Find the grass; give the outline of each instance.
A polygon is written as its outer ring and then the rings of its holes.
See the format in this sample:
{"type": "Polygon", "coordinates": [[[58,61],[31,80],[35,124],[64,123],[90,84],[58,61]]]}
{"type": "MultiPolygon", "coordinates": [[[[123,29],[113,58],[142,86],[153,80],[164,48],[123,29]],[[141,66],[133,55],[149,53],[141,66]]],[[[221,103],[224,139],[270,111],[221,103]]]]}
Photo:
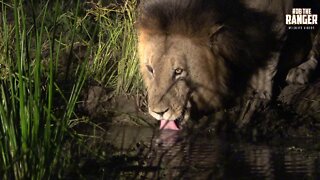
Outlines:
{"type": "Polygon", "coordinates": [[[4,42],[1,46],[1,63],[3,64],[6,77],[2,78],[0,86],[1,90],[0,114],[1,120],[1,139],[0,143],[1,161],[1,171],[4,176],[2,179],[41,179],[45,177],[49,177],[57,168],[58,162],[60,160],[61,150],[67,129],[67,122],[71,119],[73,110],[79,93],[85,79],[84,68],[80,67],[77,73],[79,78],[73,85],[72,91],[65,106],[66,109],[61,117],[55,115],[53,104],[54,93],[58,87],[54,80],[55,63],[58,59],[60,51],[60,46],[48,31],[44,24],[47,13],[48,6],[46,4],[38,17],[33,19],[35,23],[30,28],[27,24],[27,18],[25,10],[21,1],[15,0],[11,6],[1,2],[2,13],[2,24],[1,31],[4,42]],[[42,46],[48,42],[50,50],[47,67],[43,67],[42,51],[42,46]],[[6,12],[13,10],[14,23],[10,24],[7,20],[6,12]],[[13,41],[13,46],[9,43],[13,41]]]}
{"type": "Polygon", "coordinates": [[[91,73],[96,80],[105,86],[114,88],[118,94],[125,93],[131,93],[139,91],[141,88],[141,79],[137,72],[138,72],[138,62],[136,46],[137,40],[136,34],[134,28],[133,29],[136,16],[136,12],[135,9],[138,3],[134,0],[132,1],[124,1],[122,5],[111,4],[107,7],[102,6],[101,3],[94,4],[92,8],[87,11],[87,17],[90,16],[95,19],[96,23],[100,25],[98,36],[98,45],[96,53],[94,57],[91,73]]]}
{"type": "Polygon", "coordinates": [[[11,2],[0,1],[1,10],[0,31],[0,146],[0,179],[45,179],[54,177],[63,176],[63,169],[68,167],[70,162],[69,156],[63,156],[63,150],[67,137],[75,138],[69,125],[78,119],[75,111],[81,90],[88,77],[92,78],[103,86],[113,88],[114,92],[120,94],[138,92],[141,87],[141,79],[137,72],[138,66],[136,51],[136,39],[134,28],[136,1],[125,1],[121,4],[111,3],[104,7],[101,2],[95,3],[84,3],[80,1],[67,3],[59,0],[51,1],[27,2],[20,0],[15,0],[11,2]],[[80,44],[86,47],[85,58],[76,62],[72,60],[73,50],[76,44],[80,44]],[[61,74],[65,75],[65,79],[61,78],[61,74]],[[91,8],[85,8],[88,4],[91,8]]]}

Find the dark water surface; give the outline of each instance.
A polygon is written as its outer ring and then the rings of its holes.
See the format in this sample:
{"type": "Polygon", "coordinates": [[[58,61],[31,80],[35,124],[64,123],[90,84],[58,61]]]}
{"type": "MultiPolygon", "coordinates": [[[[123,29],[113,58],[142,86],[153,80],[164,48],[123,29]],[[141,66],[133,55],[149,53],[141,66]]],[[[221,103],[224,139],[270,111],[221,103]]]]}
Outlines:
{"type": "Polygon", "coordinates": [[[259,144],[244,142],[226,140],[216,137],[207,137],[203,135],[199,136],[194,135],[190,136],[180,132],[179,133],[170,131],[160,132],[151,128],[133,127],[111,127],[106,136],[106,140],[123,152],[134,149],[144,158],[143,167],[151,167],[152,170],[140,172],[139,178],[144,177],[147,179],[291,179],[320,179],[320,160],[319,141],[315,139],[306,139],[280,140],[276,142],[259,144]]]}

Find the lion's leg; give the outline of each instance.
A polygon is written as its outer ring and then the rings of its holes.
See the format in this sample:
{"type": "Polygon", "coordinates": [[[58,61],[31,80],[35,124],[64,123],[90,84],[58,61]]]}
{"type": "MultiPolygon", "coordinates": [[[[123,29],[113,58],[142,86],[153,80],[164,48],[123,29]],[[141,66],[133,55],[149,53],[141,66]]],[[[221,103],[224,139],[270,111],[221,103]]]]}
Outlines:
{"type": "Polygon", "coordinates": [[[291,69],[290,70],[286,78],[286,80],[288,83],[295,84],[306,84],[308,83],[310,78],[317,67],[319,58],[320,44],[320,31],[319,31],[314,40],[312,48],[308,56],[308,60],[296,67],[291,69]]]}
{"type": "Polygon", "coordinates": [[[280,53],[274,53],[273,57],[271,59],[268,63],[264,68],[260,69],[253,75],[249,85],[250,89],[249,91],[251,91],[249,95],[253,98],[263,99],[270,100],[272,95],[272,89],[273,79],[277,71],[277,67],[280,53]]]}
{"type": "Polygon", "coordinates": [[[240,127],[248,123],[256,111],[262,108],[270,101],[272,96],[273,80],[276,73],[279,60],[280,52],[275,52],[270,59],[265,67],[260,69],[253,75],[251,80],[249,86],[250,87],[247,94],[248,98],[245,103],[241,112],[239,123],[240,127]]]}

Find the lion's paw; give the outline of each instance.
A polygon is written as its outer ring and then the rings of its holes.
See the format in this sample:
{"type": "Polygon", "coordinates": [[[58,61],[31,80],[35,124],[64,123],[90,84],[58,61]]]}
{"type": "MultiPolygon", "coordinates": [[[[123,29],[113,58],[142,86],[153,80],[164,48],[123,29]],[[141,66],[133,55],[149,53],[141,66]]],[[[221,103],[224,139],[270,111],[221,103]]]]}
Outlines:
{"type": "Polygon", "coordinates": [[[316,68],[317,66],[317,60],[313,58],[310,58],[310,59],[297,67],[290,69],[286,78],[287,83],[294,84],[307,84],[312,74],[316,68]]]}
{"type": "Polygon", "coordinates": [[[310,70],[301,68],[302,67],[295,67],[297,68],[292,68],[289,72],[286,78],[287,83],[294,84],[307,84],[309,82],[309,78],[311,73],[310,74],[310,70]]]}

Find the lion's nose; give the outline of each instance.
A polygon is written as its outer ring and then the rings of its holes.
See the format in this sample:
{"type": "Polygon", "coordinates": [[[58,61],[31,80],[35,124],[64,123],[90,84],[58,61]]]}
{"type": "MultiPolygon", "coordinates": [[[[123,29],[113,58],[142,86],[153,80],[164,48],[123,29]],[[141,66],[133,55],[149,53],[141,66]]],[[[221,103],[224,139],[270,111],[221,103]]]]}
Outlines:
{"type": "Polygon", "coordinates": [[[161,116],[163,116],[165,112],[166,113],[169,109],[168,107],[166,110],[158,112],[156,111],[152,111],[155,113],[161,116]]]}

